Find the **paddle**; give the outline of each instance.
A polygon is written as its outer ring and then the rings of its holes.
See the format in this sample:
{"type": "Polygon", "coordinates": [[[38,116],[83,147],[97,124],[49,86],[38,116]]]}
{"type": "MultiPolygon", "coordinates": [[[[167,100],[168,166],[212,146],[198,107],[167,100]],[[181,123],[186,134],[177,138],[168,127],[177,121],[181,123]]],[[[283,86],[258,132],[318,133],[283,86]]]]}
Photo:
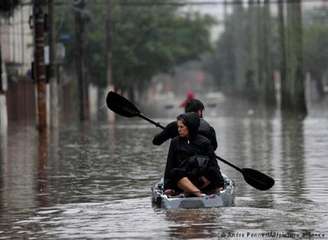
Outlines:
{"type": "MultiPolygon", "coordinates": [[[[106,98],[107,107],[114,112],[120,115],[131,118],[132,117],[140,117],[153,124],[160,128],[164,129],[164,126],[150,119],[142,114],[135,105],[128,100],[122,96],[114,92],[110,91],[106,98]]],[[[274,179],[261,172],[260,171],[248,168],[240,168],[218,156],[216,156],[217,159],[232,167],[238,171],[242,173],[245,181],[250,185],[257,189],[262,190],[267,190],[271,188],[274,184],[274,179]]]]}

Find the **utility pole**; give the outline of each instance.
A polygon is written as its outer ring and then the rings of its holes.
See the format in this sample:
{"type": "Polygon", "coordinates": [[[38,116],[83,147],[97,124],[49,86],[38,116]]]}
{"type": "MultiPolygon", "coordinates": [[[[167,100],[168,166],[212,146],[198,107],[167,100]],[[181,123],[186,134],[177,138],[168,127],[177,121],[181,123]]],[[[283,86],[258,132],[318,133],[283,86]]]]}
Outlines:
{"type": "Polygon", "coordinates": [[[44,21],[43,0],[33,0],[33,11],[34,33],[34,76],[37,86],[37,126],[40,132],[44,132],[47,127],[47,108],[46,99],[47,101],[46,94],[46,70],[44,58],[44,48],[45,44],[44,29],[45,26],[44,21]]]}
{"type": "Polygon", "coordinates": [[[50,86],[50,124],[53,128],[58,126],[59,115],[58,92],[58,85],[56,61],[56,39],[55,35],[54,12],[54,0],[48,0],[48,33],[49,55],[49,70],[48,74],[50,86]]]}
{"type": "Polygon", "coordinates": [[[75,16],[75,33],[76,37],[75,46],[76,44],[75,52],[76,70],[78,82],[79,98],[79,115],[81,121],[88,120],[89,116],[88,111],[88,102],[87,87],[86,80],[84,72],[85,72],[84,55],[84,44],[85,46],[84,37],[85,30],[84,27],[84,18],[83,13],[85,6],[85,0],[74,0],[75,16]]]}
{"type": "MultiPolygon", "coordinates": [[[[116,91],[115,87],[113,83],[112,64],[112,34],[113,30],[112,13],[112,0],[107,0],[107,4],[106,27],[106,42],[107,56],[106,54],[107,60],[107,82],[108,90],[111,90],[116,91]]],[[[114,122],[115,120],[115,115],[112,111],[108,111],[108,119],[110,123],[114,122]]]]}

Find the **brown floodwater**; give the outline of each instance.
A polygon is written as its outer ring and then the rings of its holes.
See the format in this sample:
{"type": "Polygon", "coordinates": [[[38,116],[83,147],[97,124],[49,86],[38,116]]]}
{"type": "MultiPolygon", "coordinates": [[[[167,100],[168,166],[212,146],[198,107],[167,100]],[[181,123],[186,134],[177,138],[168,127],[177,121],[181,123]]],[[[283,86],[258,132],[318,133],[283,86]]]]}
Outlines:
{"type": "MultiPolygon", "coordinates": [[[[309,116],[303,120],[295,117],[282,117],[279,113],[259,114],[249,111],[245,114],[223,114],[220,110],[208,109],[207,118],[217,131],[219,146],[217,154],[240,167],[254,168],[272,176],[276,181],[275,187],[267,191],[258,191],[245,183],[240,173],[219,162],[223,172],[236,182],[236,193],[235,206],[231,207],[210,209],[166,210],[155,208],[151,203],[150,186],[160,178],[164,170],[168,143],[161,146],[152,146],[151,139],[159,130],[143,120],[118,118],[114,125],[102,121],[83,124],[69,122],[43,136],[39,136],[34,126],[22,123],[11,123],[9,129],[1,134],[0,159],[0,239],[194,239],[328,239],[328,119],[323,117],[309,116]]],[[[173,118],[159,118],[155,120],[165,124],[173,118]]]]}

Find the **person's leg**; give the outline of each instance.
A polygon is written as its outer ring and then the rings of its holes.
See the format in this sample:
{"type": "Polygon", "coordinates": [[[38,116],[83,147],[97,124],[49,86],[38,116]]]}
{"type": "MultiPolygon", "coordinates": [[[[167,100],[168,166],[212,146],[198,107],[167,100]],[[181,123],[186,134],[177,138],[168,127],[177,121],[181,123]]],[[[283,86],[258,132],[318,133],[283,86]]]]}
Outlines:
{"type": "Polygon", "coordinates": [[[205,189],[201,188],[205,192],[208,194],[216,193],[223,190],[224,188],[224,182],[223,178],[219,169],[210,167],[209,169],[208,167],[206,174],[205,173],[205,177],[209,182],[209,183],[206,187],[205,185],[205,189]]]}
{"type": "Polygon", "coordinates": [[[198,188],[202,189],[206,188],[211,182],[204,176],[200,177],[200,179],[202,183],[202,185],[198,188]]]}
{"type": "Polygon", "coordinates": [[[204,196],[203,195],[203,193],[190,181],[187,177],[183,177],[177,182],[177,186],[185,192],[188,193],[190,193],[198,197],[204,196]]]}
{"type": "Polygon", "coordinates": [[[209,168],[206,174],[205,175],[206,178],[212,183],[218,187],[223,187],[224,185],[224,180],[219,169],[213,168],[209,168]]]}

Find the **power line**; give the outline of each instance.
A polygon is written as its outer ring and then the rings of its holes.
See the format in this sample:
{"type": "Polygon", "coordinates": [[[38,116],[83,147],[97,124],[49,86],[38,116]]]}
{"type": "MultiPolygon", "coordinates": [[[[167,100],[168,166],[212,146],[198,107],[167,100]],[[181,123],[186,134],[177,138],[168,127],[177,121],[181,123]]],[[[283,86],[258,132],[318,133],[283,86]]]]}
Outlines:
{"type": "MultiPolygon", "coordinates": [[[[288,4],[299,3],[297,2],[304,3],[324,3],[324,1],[320,0],[257,0],[249,1],[237,0],[239,1],[233,0],[212,0],[196,1],[192,0],[188,1],[159,1],[153,2],[141,0],[136,1],[130,0],[131,1],[127,0],[126,1],[122,1],[118,4],[120,5],[135,6],[146,6],[167,5],[179,6],[204,5],[242,5],[246,4],[251,5],[257,5],[266,3],[267,4],[279,4],[283,3],[288,4]]],[[[103,1],[108,1],[106,0],[100,0],[103,1]]]]}
{"type": "MultiPolygon", "coordinates": [[[[320,3],[324,4],[326,2],[322,0],[253,0],[252,2],[248,1],[238,0],[239,1],[233,0],[213,0],[197,1],[193,0],[187,1],[176,1],[178,0],[172,1],[167,0],[159,1],[154,1],[136,0],[138,1],[128,0],[123,1],[121,0],[117,0],[119,5],[124,6],[138,6],[142,7],[163,6],[196,6],[209,5],[207,6],[214,5],[245,5],[243,4],[251,5],[274,4],[282,4],[280,3],[289,4],[300,3],[304,4],[311,3],[320,3]]],[[[95,1],[89,1],[88,4],[101,5],[105,4],[107,0],[99,0],[95,1]]],[[[68,5],[66,1],[56,1],[55,4],[57,6],[68,5]]],[[[32,5],[32,1],[19,4],[22,5],[32,5]]]]}

